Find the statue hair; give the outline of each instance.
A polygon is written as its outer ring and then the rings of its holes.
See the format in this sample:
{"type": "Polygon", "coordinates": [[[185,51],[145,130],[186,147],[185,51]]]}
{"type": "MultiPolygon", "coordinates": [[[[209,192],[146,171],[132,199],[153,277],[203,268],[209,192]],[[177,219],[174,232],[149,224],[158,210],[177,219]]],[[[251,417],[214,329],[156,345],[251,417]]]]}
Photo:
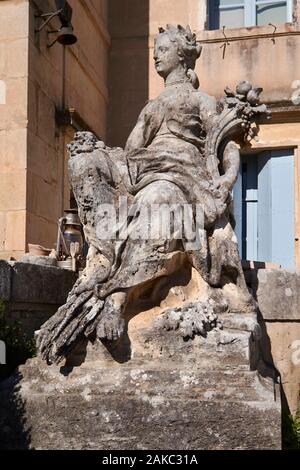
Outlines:
{"type": "Polygon", "coordinates": [[[186,73],[189,80],[196,89],[199,87],[199,80],[197,75],[194,71],[196,61],[199,57],[201,53],[202,47],[196,40],[196,36],[191,30],[189,26],[185,28],[180,25],[175,26],[167,24],[166,29],[159,27],[159,34],[167,34],[169,39],[177,44],[179,57],[181,56],[186,67],[186,73]]]}

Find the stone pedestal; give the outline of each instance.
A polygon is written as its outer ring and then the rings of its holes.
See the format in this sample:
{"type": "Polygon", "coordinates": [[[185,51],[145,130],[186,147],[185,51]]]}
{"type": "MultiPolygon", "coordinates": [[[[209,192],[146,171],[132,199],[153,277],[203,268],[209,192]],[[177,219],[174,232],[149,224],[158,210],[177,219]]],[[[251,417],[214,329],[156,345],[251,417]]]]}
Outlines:
{"type": "Polygon", "coordinates": [[[271,378],[263,377],[255,368],[259,366],[258,343],[258,332],[253,315],[223,315],[223,330],[217,328],[209,332],[205,338],[199,336],[185,341],[177,331],[167,331],[158,326],[156,315],[154,310],[135,316],[129,323],[128,336],[112,350],[108,344],[97,343],[81,349],[63,367],[47,366],[39,358],[28,361],[25,366],[20,367],[21,377],[12,396],[12,380],[2,387],[1,402],[11,413],[2,412],[1,427],[6,434],[4,441],[11,443],[13,438],[15,447],[29,447],[39,449],[160,449],[165,450],[194,449],[281,449],[281,410],[279,390],[271,378]]]}

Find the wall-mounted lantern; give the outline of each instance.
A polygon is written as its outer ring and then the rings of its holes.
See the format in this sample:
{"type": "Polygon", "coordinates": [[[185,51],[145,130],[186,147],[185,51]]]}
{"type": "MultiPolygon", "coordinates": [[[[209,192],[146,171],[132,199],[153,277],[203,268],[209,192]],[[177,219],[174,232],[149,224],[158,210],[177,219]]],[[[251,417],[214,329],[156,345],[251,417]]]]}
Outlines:
{"type": "Polygon", "coordinates": [[[43,22],[35,31],[38,35],[53,18],[58,17],[61,23],[61,27],[57,30],[52,30],[46,31],[48,35],[56,34],[55,40],[47,44],[47,47],[50,48],[57,42],[63,45],[71,45],[77,43],[77,38],[73,31],[73,27],[71,22],[72,14],[72,9],[66,0],[56,0],[56,4],[57,10],[53,12],[38,14],[35,18],[40,18],[44,20],[43,22]]]}

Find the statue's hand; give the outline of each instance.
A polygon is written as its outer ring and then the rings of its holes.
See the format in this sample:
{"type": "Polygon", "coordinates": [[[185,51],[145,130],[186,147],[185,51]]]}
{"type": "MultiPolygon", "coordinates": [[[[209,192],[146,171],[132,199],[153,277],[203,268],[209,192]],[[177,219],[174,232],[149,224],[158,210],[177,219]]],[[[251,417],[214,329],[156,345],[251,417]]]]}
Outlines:
{"type": "Polygon", "coordinates": [[[77,295],[78,295],[86,291],[93,291],[96,286],[106,281],[109,275],[110,268],[101,265],[97,266],[93,269],[88,270],[86,269],[83,276],[80,278],[78,280],[74,286],[72,292],[77,295]]]}
{"type": "Polygon", "coordinates": [[[225,202],[227,199],[229,194],[230,188],[229,190],[230,184],[226,175],[222,175],[218,177],[218,178],[214,180],[213,186],[217,196],[218,197],[223,201],[225,202]]]}

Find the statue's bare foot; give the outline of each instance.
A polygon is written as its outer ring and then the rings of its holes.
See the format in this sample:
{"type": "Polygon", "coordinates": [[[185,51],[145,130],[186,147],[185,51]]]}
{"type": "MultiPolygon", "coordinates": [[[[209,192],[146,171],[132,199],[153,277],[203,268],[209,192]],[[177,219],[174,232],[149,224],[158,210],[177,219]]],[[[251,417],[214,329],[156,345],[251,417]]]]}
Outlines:
{"type": "Polygon", "coordinates": [[[115,293],[106,299],[105,305],[98,324],[97,327],[97,337],[100,339],[106,339],[112,341],[118,340],[124,332],[125,326],[125,322],[123,314],[125,302],[126,295],[123,293],[115,293]]]}
{"type": "Polygon", "coordinates": [[[118,315],[110,316],[104,314],[98,324],[97,329],[97,335],[99,339],[106,339],[112,341],[118,340],[122,335],[124,331],[125,326],[125,322],[123,317],[118,315]]]}

